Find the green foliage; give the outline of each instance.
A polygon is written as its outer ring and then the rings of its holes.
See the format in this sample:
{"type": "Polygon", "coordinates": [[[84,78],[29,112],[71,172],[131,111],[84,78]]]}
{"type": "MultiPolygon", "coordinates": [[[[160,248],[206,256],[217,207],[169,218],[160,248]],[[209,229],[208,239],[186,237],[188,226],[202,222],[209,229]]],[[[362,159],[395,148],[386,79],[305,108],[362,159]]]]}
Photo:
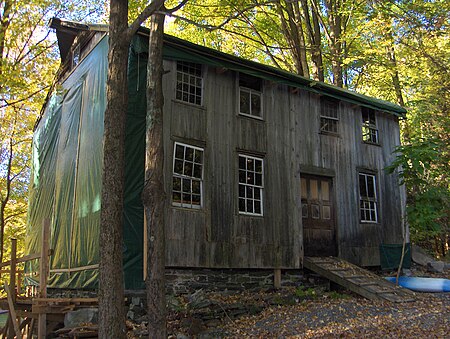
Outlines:
{"type": "Polygon", "coordinates": [[[63,16],[69,19],[83,20],[89,17],[91,21],[101,21],[105,0],[84,1],[30,0],[26,1],[0,0],[0,7],[0,195],[0,259],[9,253],[10,237],[18,238],[19,255],[23,249],[24,243],[25,217],[27,206],[27,193],[29,177],[29,163],[31,159],[31,142],[34,126],[48,92],[54,80],[59,64],[59,56],[55,34],[47,27],[50,17],[63,16]]]}
{"type": "Polygon", "coordinates": [[[332,291],[328,293],[327,292],[327,296],[332,299],[335,300],[348,299],[351,297],[347,294],[343,294],[336,291],[332,291]]]}
{"type": "MultiPolygon", "coordinates": [[[[414,141],[406,145],[398,147],[396,151],[397,156],[393,163],[386,169],[388,173],[392,173],[396,170],[399,170],[400,183],[405,185],[408,191],[407,216],[411,232],[411,237],[414,242],[434,241],[438,237],[442,237],[443,242],[449,231],[450,191],[450,186],[448,180],[450,169],[446,164],[448,153],[448,140],[431,139],[414,141]]],[[[445,255],[445,253],[439,253],[438,254],[445,255]]]]}
{"type": "Polygon", "coordinates": [[[316,290],[313,288],[312,287],[306,288],[304,286],[300,286],[295,290],[295,294],[298,298],[303,299],[316,299],[318,296],[316,290]]]}

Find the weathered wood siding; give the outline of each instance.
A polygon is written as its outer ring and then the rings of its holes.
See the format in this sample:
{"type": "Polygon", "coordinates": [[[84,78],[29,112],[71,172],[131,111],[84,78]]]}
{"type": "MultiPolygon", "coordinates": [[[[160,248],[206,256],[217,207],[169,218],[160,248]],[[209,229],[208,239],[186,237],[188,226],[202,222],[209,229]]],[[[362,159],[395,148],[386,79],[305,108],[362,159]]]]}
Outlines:
{"type": "Polygon", "coordinates": [[[333,179],[333,198],[335,205],[337,244],[339,255],[357,264],[368,265],[379,264],[378,248],[381,243],[401,243],[401,220],[404,191],[398,188],[396,178],[385,174],[384,169],[393,160],[392,151],[399,142],[399,129],[397,117],[377,112],[380,146],[363,143],[361,132],[361,110],[359,106],[343,102],[339,103],[339,136],[320,134],[320,96],[301,90],[292,90],[286,86],[263,81],[263,121],[238,115],[239,89],[236,73],[204,66],[203,105],[197,106],[175,100],[176,62],[165,61],[165,69],[170,71],[164,75],[165,97],[165,120],[166,190],[171,198],[174,141],[204,148],[203,208],[199,210],[171,206],[167,212],[167,266],[253,268],[298,268],[303,254],[303,238],[301,214],[300,185],[301,173],[326,176],[333,179]],[[238,153],[252,154],[264,158],[264,213],[262,217],[238,214],[238,153]],[[372,224],[359,223],[358,170],[369,170],[376,174],[378,193],[379,222],[372,224]]]}
{"type": "Polygon", "coordinates": [[[380,145],[374,145],[363,142],[361,129],[362,125],[361,107],[343,102],[339,103],[339,135],[334,135],[319,133],[320,125],[320,96],[304,92],[300,92],[295,101],[295,106],[300,116],[300,132],[296,134],[300,145],[301,171],[305,173],[328,176],[333,179],[333,191],[335,204],[337,241],[339,256],[361,265],[379,265],[379,244],[384,243],[402,243],[402,228],[401,224],[405,194],[403,188],[399,187],[396,175],[387,175],[383,169],[393,161],[393,149],[400,144],[398,119],[392,115],[376,112],[376,120],[379,133],[380,145]],[[359,190],[358,175],[360,171],[368,171],[374,173],[377,179],[378,223],[361,223],[359,218],[359,190]]]}
{"type": "Polygon", "coordinates": [[[175,62],[165,62],[165,69],[171,71],[165,75],[165,112],[169,113],[165,119],[166,189],[170,196],[172,189],[173,146],[176,141],[204,148],[204,163],[203,208],[198,210],[170,207],[167,213],[167,265],[172,266],[248,268],[253,267],[267,268],[276,267],[300,267],[302,235],[299,214],[299,186],[298,159],[290,148],[298,148],[293,143],[293,130],[289,129],[295,114],[289,107],[289,93],[287,89],[265,82],[263,92],[263,111],[264,119],[260,120],[238,115],[238,86],[236,72],[217,72],[214,67],[204,67],[204,94],[202,107],[174,100],[176,68],[175,62]],[[240,152],[264,158],[264,217],[240,215],[238,211],[238,156],[240,152]]]}

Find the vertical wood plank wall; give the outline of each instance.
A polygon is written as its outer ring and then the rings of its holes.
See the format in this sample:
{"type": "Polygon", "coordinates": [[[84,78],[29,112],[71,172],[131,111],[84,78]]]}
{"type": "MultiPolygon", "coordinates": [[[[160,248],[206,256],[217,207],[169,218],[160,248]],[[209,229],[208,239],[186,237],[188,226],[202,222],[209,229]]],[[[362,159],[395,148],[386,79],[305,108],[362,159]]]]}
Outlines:
{"type": "Polygon", "coordinates": [[[291,91],[287,86],[263,81],[263,121],[238,115],[238,85],[237,74],[231,71],[219,72],[213,67],[204,66],[204,94],[202,107],[175,101],[176,62],[165,61],[164,89],[165,99],[165,182],[171,205],[173,155],[174,142],[181,142],[204,148],[204,161],[203,208],[199,210],[170,207],[167,212],[167,265],[184,267],[251,268],[299,268],[303,254],[303,241],[300,199],[300,174],[304,173],[331,176],[333,179],[339,255],[357,264],[368,265],[379,264],[378,244],[401,242],[401,223],[403,191],[399,188],[394,175],[386,175],[383,169],[393,158],[392,151],[399,142],[399,130],[397,118],[376,112],[381,146],[364,144],[361,135],[361,114],[359,106],[341,102],[339,109],[339,137],[319,133],[320,115],[320,96],[304,91],[291,91]],[[238,213],[238,155],[242,152],[264,158],[264,217],[245,216],[238,213]],[[359,217],[358,169],[368,169],[377,173],[379,204],[379,224],[360,224],[359,217]]]}

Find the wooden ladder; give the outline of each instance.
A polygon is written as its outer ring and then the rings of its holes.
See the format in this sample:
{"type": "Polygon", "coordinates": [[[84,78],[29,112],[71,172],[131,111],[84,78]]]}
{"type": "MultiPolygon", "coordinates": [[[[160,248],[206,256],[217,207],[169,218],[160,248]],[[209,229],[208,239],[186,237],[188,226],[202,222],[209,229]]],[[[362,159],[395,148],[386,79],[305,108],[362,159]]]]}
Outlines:
{"type": "Polygon", "coordinates": [[[304,257],[303,265],[306,268],[317,273],[325,278],[338,284],[370,300],[383,300],[398,303],[415,301],[415,293],[409,290],[398,286],[386,280],[371,272],[337,257],[304,257]]]}

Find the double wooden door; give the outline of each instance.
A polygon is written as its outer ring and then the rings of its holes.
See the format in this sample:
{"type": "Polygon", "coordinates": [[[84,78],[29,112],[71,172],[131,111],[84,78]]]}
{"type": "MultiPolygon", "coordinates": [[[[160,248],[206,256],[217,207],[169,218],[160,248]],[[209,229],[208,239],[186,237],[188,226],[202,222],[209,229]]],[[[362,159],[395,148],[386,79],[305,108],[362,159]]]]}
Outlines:
{"type": "Polygon", "coordinates": [[[301,193],[303,230],[304,256],[337,256],[335,215],[333,201],[333,185],[332,178],[319,176],[305,175],[301,175],[301,193]]]}

